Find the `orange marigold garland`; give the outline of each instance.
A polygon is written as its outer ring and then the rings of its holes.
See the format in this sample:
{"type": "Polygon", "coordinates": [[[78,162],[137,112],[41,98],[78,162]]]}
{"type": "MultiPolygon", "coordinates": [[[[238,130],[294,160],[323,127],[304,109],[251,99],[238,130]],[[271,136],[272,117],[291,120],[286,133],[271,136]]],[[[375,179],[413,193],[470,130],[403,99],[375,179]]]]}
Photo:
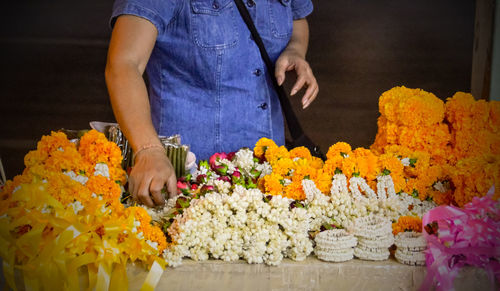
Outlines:
{"type": "Polygon", "coordinates": [[[500,167],[494,156],[500,155],[500,102],[494,101],[475,100],[471,94],[458,92],[444,103],[432,94],[419,89],[410,89],[403,87],[396,87],[382,94],[379,102],[380,116],[378,122],[379,129],[371,149],[379,153],[390,153],[396,155],[405,164],[404,175],[406,181],[404,191],[423,199],[432,199],[439,204],[455,204],[461,207],[476,196],[482,197],[492,185],[498,185],[500,167]]]}

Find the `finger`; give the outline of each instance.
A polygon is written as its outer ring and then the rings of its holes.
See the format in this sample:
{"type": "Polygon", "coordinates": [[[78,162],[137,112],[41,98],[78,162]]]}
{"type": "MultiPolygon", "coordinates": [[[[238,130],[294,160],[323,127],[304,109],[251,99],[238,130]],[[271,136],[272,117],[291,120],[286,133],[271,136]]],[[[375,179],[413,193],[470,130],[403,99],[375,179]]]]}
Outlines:
{"type": "Polygon", "coordinates": [[[303,109],[307,108],[316,98],[318,93],[319,93],[319,88],[317,85],[316,87],[310,98],[307,100],[303,107],[303,109]]]}
{"type": "Polygon", "coordinates": [[[303,96],[302,101],[302,105],[304,109],[307,102],[308,103],[310,98],[311,98],[316,88],[315,86],[308,86],[306,91],[303,96]]]}
{"type": "Polygon", "coordinates": [[[137,195],[140,202],[149,207],[153,207],[155,205],[154,204],[150,196],[149,187],[151,182],[151,178],[147,179],[142,179],[141,183],[138,189],[137,195]]]}
{"type": "Polygon", "coordinates": [[[162,179],[154,179],[151,181],[150,190],[151,196],[153,200],[156,205],[164,205],[165,203],[165,199],[162,194],[162,190],[166,182],[162,179]]]}
{"type": "Polygon", "coordinates": [[[134,201],[137,201],[137,185],[135,177],[135,174],[133,174],[132,171],[128,182],[128,188],[129,194],[130,192],[132,196],[134,201]]]}
{"type": "Polygon", "coordinates": [[[167,188],[169,195],[170,198],[172,198],[176,196],[177,194],[177,179],[175,175],[176,174],[171,174],[167,180],[167,188]]]}
{"type": "Polygon", "coordinates": [[[292,96],[296,94],[302,88],[306,82],[306,78],[304,74],[300,74],[297,79],[293,87],[292,88],[290,95],[292,96]]]}
{"type": "Polygon", "coordinates": [[[275,75],[278,85],[281,86],[285,80],[285,73],[289,68],[289,62],[287,58],[279,58],[277,62],[276,63],[275,71],[275,75]]]}

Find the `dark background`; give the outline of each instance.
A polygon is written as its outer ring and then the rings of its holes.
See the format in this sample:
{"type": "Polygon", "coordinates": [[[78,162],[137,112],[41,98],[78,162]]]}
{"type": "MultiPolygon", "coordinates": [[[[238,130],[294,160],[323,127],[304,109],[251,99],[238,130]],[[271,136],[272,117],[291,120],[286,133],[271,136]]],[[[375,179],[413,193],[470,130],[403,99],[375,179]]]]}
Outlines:
{"type": "MultiPolygon", "coordinates": [[[[354,147],[362,146],[367,147],[373,142],[377,130],[378,98],[383,92],[395,86],[403,85],[432,92],[442,99],[450,97],[457,91],[470,91],[472,59],[475,2],[471,0],[397,0],[313,0],[316,9],[309,18],[311,35],[308,59],[320,84],[320,93],[317,100],[305,111],[300,110],[298,98],[292,99],[306,132],[326,151],[330,145],[338,141],[347,141],[354,147]]],[[[93,120],[114,121],[104,81],[104,70],[110,31],[108,22],[113,0],[26,0],[4,2],[0,22],[0,155],[9,179],[22,172],[24,155],[35,146],[41,136],[59,128],[78,129],[88,128],[88,122],[93,120]]]]}

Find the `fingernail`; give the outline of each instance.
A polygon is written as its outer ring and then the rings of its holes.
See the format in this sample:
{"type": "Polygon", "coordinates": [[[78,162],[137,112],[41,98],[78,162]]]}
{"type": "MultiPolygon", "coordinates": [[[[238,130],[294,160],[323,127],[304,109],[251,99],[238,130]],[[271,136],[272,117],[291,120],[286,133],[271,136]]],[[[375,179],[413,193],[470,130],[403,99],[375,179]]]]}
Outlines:
{"type": "Polygon", "coordinates": [[[277,80],[278,84],[278,85],[282,85],[283,81],[283,77],[280,76],[280,78],[279,76],[277,80]]]}
{"type": "Polygon", "coordinates": [[[297,91],[295,88],[293,89],[292,90],[290,95],[295,95],[297,91]]]}

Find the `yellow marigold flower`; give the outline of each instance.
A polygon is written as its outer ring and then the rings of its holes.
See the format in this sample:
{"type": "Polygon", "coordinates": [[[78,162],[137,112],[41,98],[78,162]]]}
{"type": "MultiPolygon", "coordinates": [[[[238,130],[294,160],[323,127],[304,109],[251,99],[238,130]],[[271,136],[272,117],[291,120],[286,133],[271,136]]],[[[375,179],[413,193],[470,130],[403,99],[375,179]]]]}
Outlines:
{"type": "Polygon", "coordinates": [[[272,168],[273,173],[274,173],[281,176],[288,176],[291,170],[295,168],[295,164],[292,159],[288,158],[282,158],[273,163],[272,168]]]}
{"type": "Polygon", "coordinates": [[[417,216],[400,216],[397,222],[392,224],[393,232],[394,236],[401,232],[409,231],[422,232],[422,220],[417,216]]]}
{"type": "Polygon", "coordinates": [[[322,193],[326,194],[330,193],[330,190],[332,182],[332,175],[331,175],[326,171],[322,169],[317,172],[317,173],[314,179],[313,179],[317,187],[322,193]]]}
{"type": "Polygon", "coordinates": [[[272,165],[278,160],[284,158],[289,158],[290,156],[288,150],[283,146],[279,146],[281,147],[270,147],[266,150],[265,157],[268,162],[272,165]]]}
{"type": "Polygon", "coordinates": [[[271,173],[271,174],[264,177],[264,181],[265,193],[268,193],[272,195],[283,195],[284,186],[283,185],[283,181],[285,179],[281,176],[274,173],[271,173]]]}
{"type": "Polygon", "coordinates": [[[301,147],[297,147],[291,150],[290,151],[290,157],[291,159],[300,158],[309,160],[313,157],[312,156],[310,152],[306,147],[302,146],[301,147]]]}
{"type": "Polygon", "coordinates": [[[356,173],[359,173],[359,169],[357,167],[356,159],[354,156],[350,156],[342,160],[342,165],[341,170],[344,175],[349,179],[356,173]]]}
{"type": "Polygon", "coordinates": [[[352,150],[350,145],[348,143],[342,142],[338,142],[336,143],[330,147],[326,155],[327,159],[335,159],[339,157],[337,156],[345,157],[350,154],[352,150]]]}
{"type": "Polygon", "coordinates": [[[263,137],[258,141],[257,142],[254,148],[254,155],[259,158],[265,157],[264,156],[268,148],[275,148],[277,147],[276,143],[272,140],[268,138],[263,137]]]}

